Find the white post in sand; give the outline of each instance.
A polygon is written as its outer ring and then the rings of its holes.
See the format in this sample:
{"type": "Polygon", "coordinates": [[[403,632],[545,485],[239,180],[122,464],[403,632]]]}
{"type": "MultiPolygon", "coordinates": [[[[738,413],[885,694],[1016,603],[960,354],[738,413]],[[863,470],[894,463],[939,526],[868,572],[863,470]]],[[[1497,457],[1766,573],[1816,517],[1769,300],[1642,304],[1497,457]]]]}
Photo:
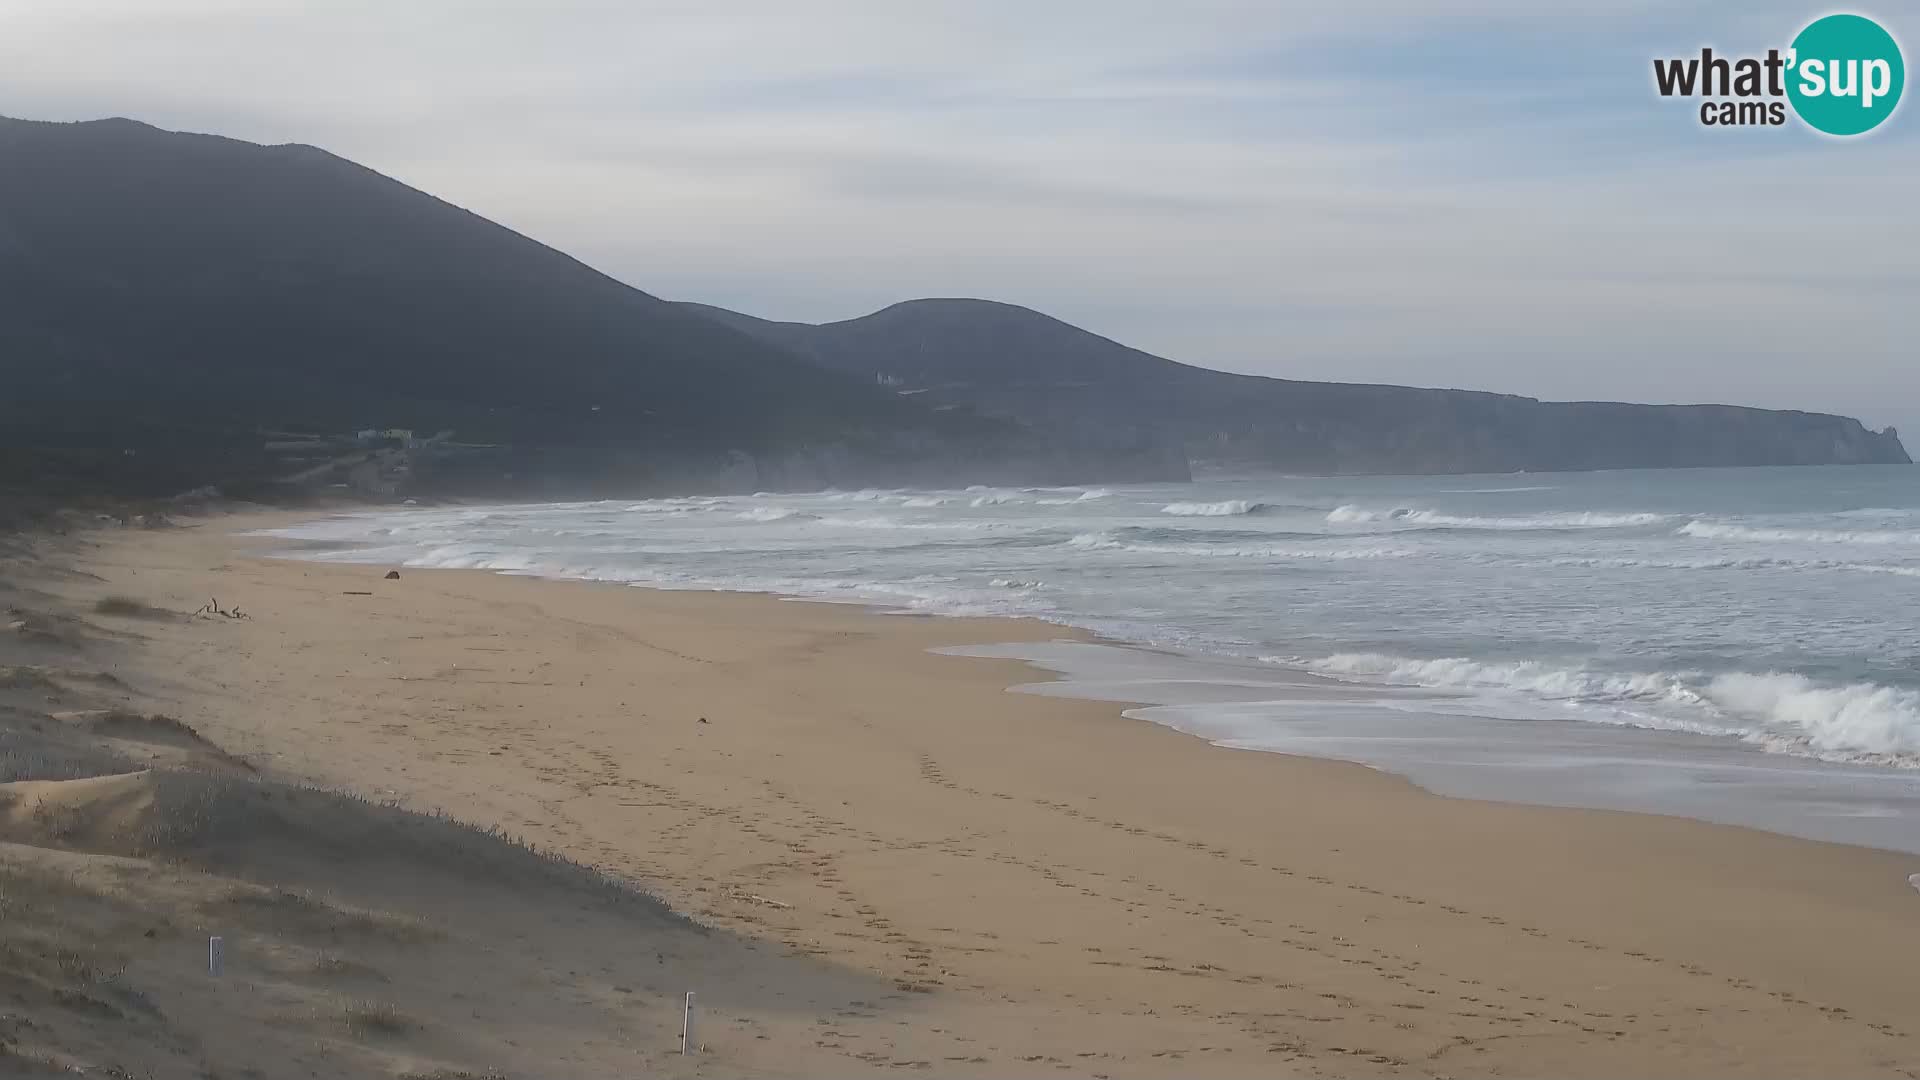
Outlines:
{"type": "Polygon", "coordinates": [[[695,1040],[695,992],[688,992],[685,999],[683,1021],[682,1044],[682,1055],[696,1054],[698,1049],[695,1040]]]}
{"type": "Polygon", "coordinates": [[[208,974],[213,977],[219,977],[223,975],[224,967],[224,942],[222,936],[211,936],[208,941],[208,974]]]}

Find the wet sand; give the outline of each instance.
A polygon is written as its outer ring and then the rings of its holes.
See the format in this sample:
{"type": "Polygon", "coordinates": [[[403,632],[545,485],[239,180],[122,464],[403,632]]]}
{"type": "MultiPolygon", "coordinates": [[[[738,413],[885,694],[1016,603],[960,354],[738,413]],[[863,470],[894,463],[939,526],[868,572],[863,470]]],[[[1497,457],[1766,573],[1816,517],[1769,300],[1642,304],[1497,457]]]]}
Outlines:
{"type": "Polygon", "coordinates": [[[219,746],[273,771],[494,825],[644,882],[707,923],[881,980],[888,998],[750,1038],[751,1009],[717,1000],[701,1074],[854,1075],[874,1065],[977,1075],[1920,1075],[1919,895],[1906,882],[1916,858],[1669,818],[1444,799],[1362,766],[1229,749],[1119,714],[1122,705],[1006,693],[1043,676],[1020,662],[934,655],[934,647],[1073,637],[1039,622],[905,617],[759,596],[668,592],[484,574],[316,564],[261,558],[267,544],[233,535],[276,519],[230,517],[192,529],[103,534],[79,559],[99,579],[50,583],[79,601],[109,591],[188,611],[214,597],[253,616],[148,629],[119,677],[176,709],[219,746]]]}

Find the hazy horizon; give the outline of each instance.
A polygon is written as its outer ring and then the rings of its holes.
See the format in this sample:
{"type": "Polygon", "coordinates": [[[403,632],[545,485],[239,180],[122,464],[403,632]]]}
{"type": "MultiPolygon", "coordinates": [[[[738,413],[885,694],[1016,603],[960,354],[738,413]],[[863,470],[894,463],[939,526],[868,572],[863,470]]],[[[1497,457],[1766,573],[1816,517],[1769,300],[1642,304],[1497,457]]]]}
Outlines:
{"type": "MultiPolygon", "coordinates": [[[[689,4],[552,3],[537,11],[429,0],[396,13],[376,4],[0,0],[0,112],[66,122],[114,116],[263,143],[313,143],[527,234],[644,291],[782,320],[828,323],[919,297],[976,297],[1020,305],[1181,363],[1288,378],[1460,387],[1544,398],[1729,404],[1835,412],[1920,431],[1920,375],[1911,364],[1920,318],[1901,296],[1920,281],[1920,222],[1909,191],[1920,157],[1911,106],[1866,139],[1826,140],[1799,126],[1715,132],[1651,89],[1650,59],[1699,50],[1764,52],[1825,9],[1786,4],[1611,4],[1573,16],[1495,0],[1444,17],[1396,0],[1297,13],[1226,1],[1175,12],[1150,4],[741,6],[728,14],[689,4]]],[[[1920,23],[1920,4],[1873,8],[1896,35],[1920,23]]]]}

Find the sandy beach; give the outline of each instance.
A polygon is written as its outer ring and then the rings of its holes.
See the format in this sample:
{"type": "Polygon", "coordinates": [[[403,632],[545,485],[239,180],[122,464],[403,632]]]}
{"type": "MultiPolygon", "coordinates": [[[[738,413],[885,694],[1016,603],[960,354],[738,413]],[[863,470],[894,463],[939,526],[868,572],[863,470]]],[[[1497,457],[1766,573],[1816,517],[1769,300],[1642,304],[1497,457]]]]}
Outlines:
{"type": "MultiPolygon", "coordinates": [[[[755,595],[671,592],[460,571],[402,571],[263,558],[272,543],[237,535],[285,516],[215,518],[191,528],[96,533],[73,550],[77,574],[36,583],[74,605],[121,593],[181,613],[215,599],[252,617],[135,624],[113,671],[131,701],[184,718],[221,749],[267,772],[497,827],[644,885],[757,960],[684,970],[687,986],[651,990],[659,1031],[606,1038],[668,1070],[703,1075],[841,1076],[909,1068],[941,1075],[1689,1075],[1920,1075],[1920,897],[1907,882],[1914,858],[1675,819],[1450,800],[1355,765],[1225,749],[1119,714],[1123,706],[1007,693],[1042,676],[1023,663],[934,655],[934,647],[1073,637],[1047,623],[896,616],[755,595]],[[707,1054],[670,1060],[675,994],[698,992],[707,1054]]],[[[526,986],[547,1010],[568,991],[557,961],[552,984],[526,986]]],[[[618,1058],[585,1052],[560,1075],[589,1076],[618,1058]]],[[[511,994],[482,1035],[511,1040],[511,994]]],[[[579,979],[632,982],[618,970],[579,979]]]]}

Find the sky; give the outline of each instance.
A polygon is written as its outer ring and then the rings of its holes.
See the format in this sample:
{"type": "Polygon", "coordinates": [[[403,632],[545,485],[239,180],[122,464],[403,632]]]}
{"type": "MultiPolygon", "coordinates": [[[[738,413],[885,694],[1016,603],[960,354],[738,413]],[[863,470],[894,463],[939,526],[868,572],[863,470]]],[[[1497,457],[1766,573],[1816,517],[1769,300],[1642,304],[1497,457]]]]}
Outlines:
{"type": "MultiPolygon", "coordinates": [[[[1546,398],[1730,403],[1839,412],[1903,428],[1920,452],[1920,108],[1911,101],[1871,136],[1837,141],[1803,128],[1706,129],[1691,103],[1657,97],[1650,72],[1654,57],[1763,53],[1830,8],[1769,0],[1712,3],[1371,0],[1306,4],[1226,0],[834,0],[663,2],[591,0],[0,0],[0,114],[51,121],[127,116],[167,128],[321,146],[537,238],[645,291],[788,320],[833,321],[920,296],[977,296],[1029,306],[1125,343],[1188,363],[1271,376],[1489,389],[1546,398]]],[[[1900,38],[1910,64],[1920,48],[1920,0],[1887,0],[1863,8],[1900,38]]]]}

